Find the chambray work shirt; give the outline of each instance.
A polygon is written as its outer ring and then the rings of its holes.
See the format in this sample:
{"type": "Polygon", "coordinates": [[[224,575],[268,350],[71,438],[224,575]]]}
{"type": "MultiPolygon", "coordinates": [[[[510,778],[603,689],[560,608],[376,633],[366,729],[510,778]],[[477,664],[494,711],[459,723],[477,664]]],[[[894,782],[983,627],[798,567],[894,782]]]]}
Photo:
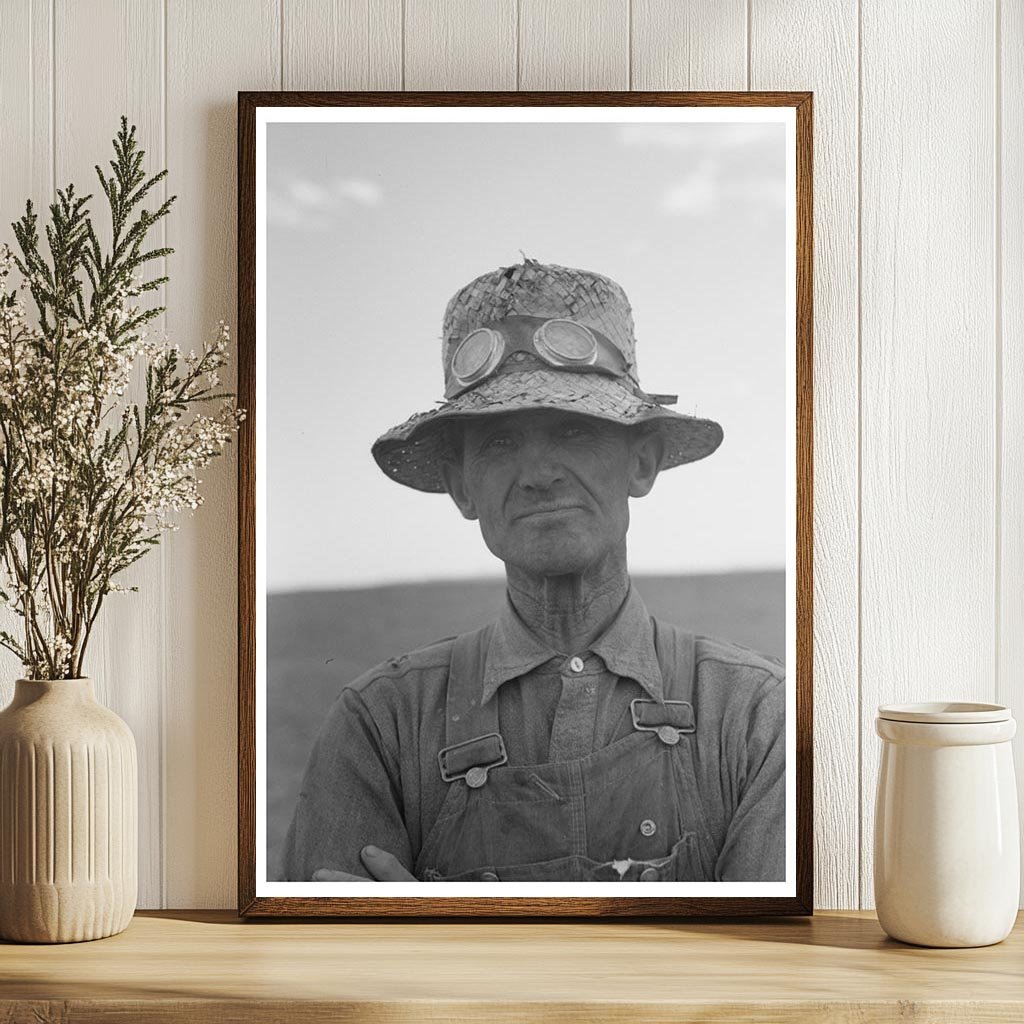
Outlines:
{"type": "MultiPolygon", "coordinates": [[[[284,878],[308,881],[319,867],[367,875],[358,853],[367,843],[392,852],[411,872],[423,841],[437,817],[449,786],[440,776],[437,755],[445,745],[446,693],[453,643],[450,638],[380,664],[341,690],[314,745],[284,848],[284,878]]],[[[495,624],[481,682],[483,701],[497,700],[499,721],[510,764],[541,764],[578,759],[605,747],[634,731],[629,704],[634,697],[662,700],[664,691],[649,613],[634,587],[607,631],[585,651],[558,653],[530,632],[508,601],[495,624]]],[[[785,694],[783,668],[776,662],[735,644],[697,636],[695,650],[696,774],[705,815],[716,846],[714,880],[785,880],[785,694]]]]}

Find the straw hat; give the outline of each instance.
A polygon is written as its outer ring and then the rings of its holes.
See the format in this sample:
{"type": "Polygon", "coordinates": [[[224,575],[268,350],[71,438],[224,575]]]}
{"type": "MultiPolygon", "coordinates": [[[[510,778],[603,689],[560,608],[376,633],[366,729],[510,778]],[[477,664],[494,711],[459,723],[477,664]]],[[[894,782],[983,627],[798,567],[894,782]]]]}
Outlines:
{"type": "Polygon", "coordinates": [[[426,492],[444,492],[441,467],[449,449],[449,426],[460,419],[530,409],[561,409],[627,425],[649,424],[660,432],[665,442],[661,470],[702,459],[716,450],[724,436],[716,421],[680,414],[664,407],[675,402],[675,396],[645,394],[637,378],[632,314],[626,294],[616,282],[590,271],[545,264],[524,257],[524,262],[483,274],[456,293],[448,304],[443,321],[442,361],[449,392],[456,349],[470,333],[484,327],[500,328],[505,318],[528,317],[569,319],[590,329],[617,349],[623,364],[618,375],[548,365],[543,359],[519,351],[507,358],[489,375],[431,411],[419,413],[379,437],[372,447],[373,458],[388,477],[404,485],[426,492]]]}

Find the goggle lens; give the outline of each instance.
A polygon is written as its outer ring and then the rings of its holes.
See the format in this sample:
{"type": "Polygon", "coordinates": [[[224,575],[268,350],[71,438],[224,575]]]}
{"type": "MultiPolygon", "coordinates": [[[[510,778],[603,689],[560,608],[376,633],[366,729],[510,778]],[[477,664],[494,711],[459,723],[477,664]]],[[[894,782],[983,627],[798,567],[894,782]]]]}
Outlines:
{"type": "Polygon", "coordinates": [[[452,370],[456,378],[463,384],[474,382],[489,373],[494,367],[504,347],[500,335],[495,331],[485,328],[480,328],[467,335],[460,344],[452,359],[452,370]]]}
{"type": "Polygon", "coordinates": [[[493,374],[507,358],[513,357],[517,368],[522,368],[524,356],[535,356],[550,366],[576,372],[601,372],[624,377],[628,369],[621,351],[610,341],[598,332],[576,321],[566,318],[542,319],[538,317],[513,315],[488,326],[478,327],[466,335],[454,350],[446,377],[446,398],[451,399],[493,374]]]}
{"type": "Polygon", "coordinates": [[[554,319],[542,324],[536,332],[535,340],[538,351],[551,362],[557,365],[587,365],[595,362],[598,354],[597,341],[589,329],[582,325],[566,319],[554,319]]]}

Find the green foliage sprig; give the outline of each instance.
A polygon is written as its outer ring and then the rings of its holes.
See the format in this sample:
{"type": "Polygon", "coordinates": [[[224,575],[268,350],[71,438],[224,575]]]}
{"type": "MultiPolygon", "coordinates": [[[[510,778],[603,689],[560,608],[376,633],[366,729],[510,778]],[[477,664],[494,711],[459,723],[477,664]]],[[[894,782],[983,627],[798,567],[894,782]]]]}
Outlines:
{"type": "Polygon", "coordinates": [[[166,276],[144,281],[145,264],[174,252],[168,247],[145,249],[147,232],[171,210],[174,195],[151,211],[139,205],[168,171],[146,178],[134,128],[122,116],[109,176],[95,168],[109,208],[112,230],[110,246],[100,245],[87,205],[92,196],[76,196],[73,184],[58,192],[45,228],[46,254],[42,251],[32,201],[13,227],[20,254],[0,245],[0,560],[5,574],[0,597],[23,620],[20,638],[0,629],[0,644],[19,656],[30,679],[81,677],[87,642],[106,594],[126,590],[112,580],[159,542],[161,531],[178,528],[168,513],[195,509],[201,502],[197,472],[221,452],[244,417],[231,392],[219,391],[218,369],[228,361],[228,327],[221,321],[215,340],[184,356],[176,345],[148,339],[146,327],[165,307],[140,308],[137,298],[167,282],[166,276]],[[146,397],[144,406],[124,398],[139,359],[145,361],[146,397]],[[30,322],[23,294],[27,288],[35,304],[35,323],[30,322]],[[221,401],[213,415],[194,411],[194,405],[221,401]],[[15,268],[23,279],[16,287],[10,279],[15,268]]]}

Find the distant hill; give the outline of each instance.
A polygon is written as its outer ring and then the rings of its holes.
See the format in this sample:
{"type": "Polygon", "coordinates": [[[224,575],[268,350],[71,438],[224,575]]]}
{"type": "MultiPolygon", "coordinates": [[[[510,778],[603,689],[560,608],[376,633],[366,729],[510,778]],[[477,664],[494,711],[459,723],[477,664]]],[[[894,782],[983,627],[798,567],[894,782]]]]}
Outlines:
{"type": "MultiPolygon", "coordinates": [[[[367,589],[303,592],[270,595],[267,602],[267,808],[268,878],[275,878],[279,849],[290,819],[306,761],[318,728],[342,685],[383,660],[438,639],[476,628],[494,618],[503,603],[504,580],[476,580],[393,585],[367,589]]],[[[651,614],[696,632],[730,640],[785,660],[785,577],[782,571],[690,576],[643,576],[633,578],[651,614]]]]}

